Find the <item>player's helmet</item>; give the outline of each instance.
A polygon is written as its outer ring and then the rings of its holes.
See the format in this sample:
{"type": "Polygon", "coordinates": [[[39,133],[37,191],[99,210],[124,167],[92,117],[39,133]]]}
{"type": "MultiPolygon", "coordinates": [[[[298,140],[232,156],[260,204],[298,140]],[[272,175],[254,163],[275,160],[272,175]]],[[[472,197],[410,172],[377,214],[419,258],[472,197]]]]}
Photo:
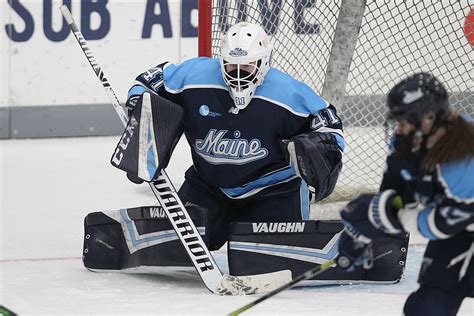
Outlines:
{"type": "Polygon", "coordinates": [[[271,55],[273,47],[266,33],[260,26],[253,24],[244,22],[240,22],[230,28],[226,34],[221,38],[221,53],[220,57],[221,69],[224,81],[228,85],[230,94],[237,109],[244,109],[250,102],[254,94],[256,89],[263,81],[270,68],[271,55]]]}
{"type": "Polygon", "coordinates": [[[430,74],[421,72],[410,76],[399,83],[389,92],[387,99],[387,104],[389,108],[389,118],[395,120],[405,119],[419,127],[423,116],[431,112],[435,114],[437,123],[444,121],[448,112],[448,94],[443,84],[430,74]]]}

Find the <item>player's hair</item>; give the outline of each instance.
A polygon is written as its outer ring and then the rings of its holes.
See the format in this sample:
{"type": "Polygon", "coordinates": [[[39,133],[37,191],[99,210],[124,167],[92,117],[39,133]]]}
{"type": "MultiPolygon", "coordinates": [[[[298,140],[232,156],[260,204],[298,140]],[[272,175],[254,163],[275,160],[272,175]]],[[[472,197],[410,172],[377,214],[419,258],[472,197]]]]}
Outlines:
{"type": "Polygon", "coordinates": [[[434,170],[435,166],[440,163],[461,160],[470,156],[474,157],[474,122],[470,122],[460,114],[450,111],[447,118],[447,129],[445,135],[440,138],[434,145],[433,147],[428,150],[423,162],[423,166],[429,170],[434,170]]]}

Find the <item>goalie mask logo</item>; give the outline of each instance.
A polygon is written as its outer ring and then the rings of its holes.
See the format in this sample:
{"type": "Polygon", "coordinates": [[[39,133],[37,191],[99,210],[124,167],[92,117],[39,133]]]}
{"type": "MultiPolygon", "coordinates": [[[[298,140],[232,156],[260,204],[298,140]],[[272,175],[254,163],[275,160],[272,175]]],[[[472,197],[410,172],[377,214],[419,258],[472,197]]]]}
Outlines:
{"type": "Polygon", "coordinates": [[[248,55],[248,52],[245,50],[241,48],[236,48],[231,51],[230,51],[229,55],[233,57],[239,57],[248,55]]]}
{"type": "Polygon", "coordinates": [[[194,146],[193,146],[196,153],[210,164],[218,165],[219,164],[229,164],[240,165],[249,163],[257,160],[262,159],[268,155],[268,150],[262,147],[259,139],[252,139],[250,142],[245,139],[241,139],[239,130],[234,132],[234,139],[224,138],[225,134],[229,131],[225,130],[221,130],[211,129],[204,139],[196,139],[194,146]]]}

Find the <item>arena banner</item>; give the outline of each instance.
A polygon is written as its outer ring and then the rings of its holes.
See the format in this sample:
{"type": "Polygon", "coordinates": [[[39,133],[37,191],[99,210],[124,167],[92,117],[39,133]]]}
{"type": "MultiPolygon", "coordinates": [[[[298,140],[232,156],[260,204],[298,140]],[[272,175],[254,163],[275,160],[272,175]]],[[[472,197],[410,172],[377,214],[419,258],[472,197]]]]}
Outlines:
{"type": "Polygon", "coordinates": [[[177,62],[197,55],[197,43],[198,0],[61,0],[9,0],[0,2],[0,22],[2,26],[0,33],[1,69],[0,107],[35,106],[47,106],[109,103],[101,86],[97,84],[88,64],[63,18],[58,8],[64,3],[68,6],[97,59],[108,75],[110,81],[122,102],[125,101],[127,91],[136,76],[145,70],[165,61],[177,62]]]}

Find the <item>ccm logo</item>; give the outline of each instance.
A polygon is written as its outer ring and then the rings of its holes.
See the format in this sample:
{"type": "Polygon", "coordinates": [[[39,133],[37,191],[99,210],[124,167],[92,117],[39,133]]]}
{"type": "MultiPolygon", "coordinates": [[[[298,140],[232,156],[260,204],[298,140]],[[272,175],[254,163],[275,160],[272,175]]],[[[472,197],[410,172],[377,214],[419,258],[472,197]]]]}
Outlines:
{"type": "Polygon", "coordinates": [[[123,152],[121,151],[127,148],[134,133],[135,129],[138,125],[138,123],[136,119],[132,116],[130,120],[130,122],[127,126],[126,129],[121,138],[119,144],[116,149],[112,158],[112,162],[115,166],[119,166],[123,157],[123,152]]]}

